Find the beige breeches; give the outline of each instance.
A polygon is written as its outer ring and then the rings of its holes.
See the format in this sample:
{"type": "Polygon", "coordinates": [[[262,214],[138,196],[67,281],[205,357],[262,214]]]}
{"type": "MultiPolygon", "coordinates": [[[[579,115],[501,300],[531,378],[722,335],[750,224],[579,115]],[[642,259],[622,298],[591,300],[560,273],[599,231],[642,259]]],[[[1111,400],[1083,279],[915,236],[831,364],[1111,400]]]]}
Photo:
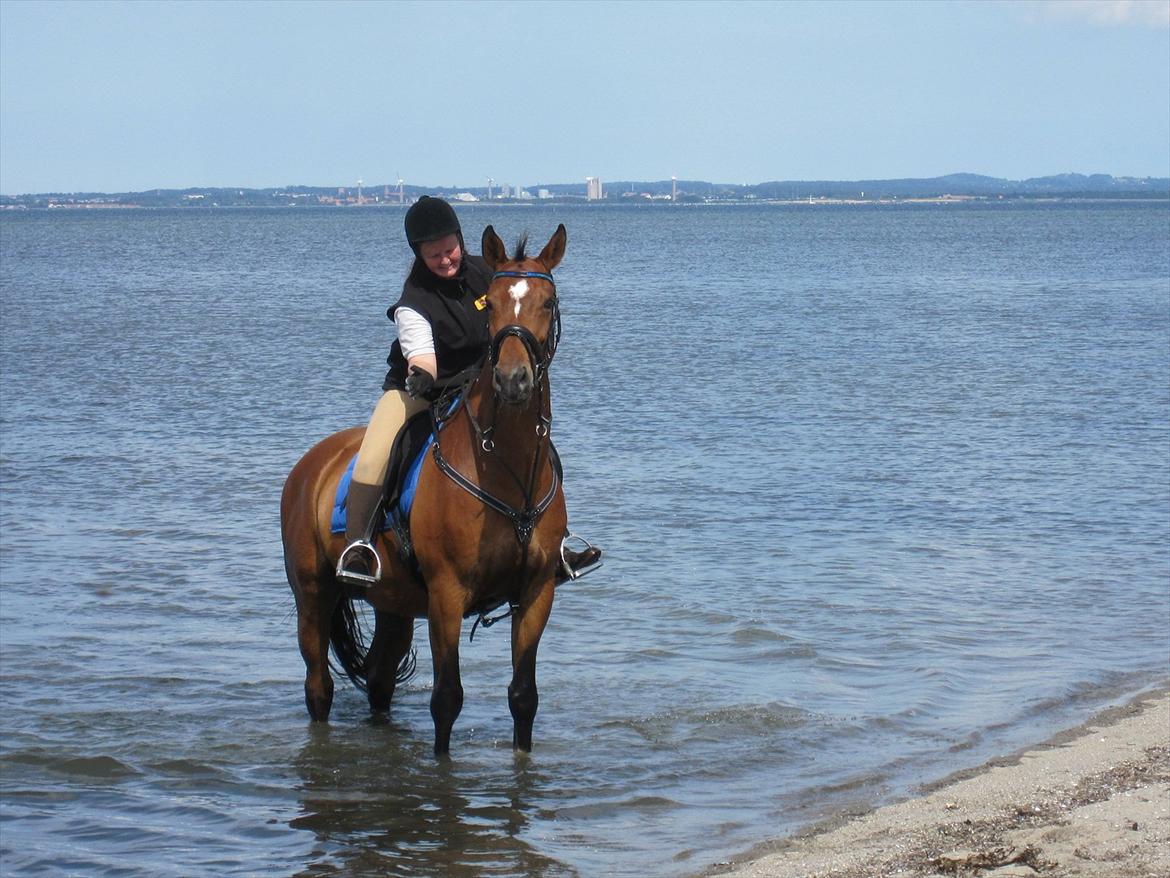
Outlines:
{"type": "Polygon", "coordinates": [[[353,474],[353,481],[373,485],[382,485],[385,478],[393,442],[409,417],[426,409],[428,404],[425,400],[411,398],[405,391],[394,389],[385,392],[378,402],[372,415],[359,451],[353,474]]]}

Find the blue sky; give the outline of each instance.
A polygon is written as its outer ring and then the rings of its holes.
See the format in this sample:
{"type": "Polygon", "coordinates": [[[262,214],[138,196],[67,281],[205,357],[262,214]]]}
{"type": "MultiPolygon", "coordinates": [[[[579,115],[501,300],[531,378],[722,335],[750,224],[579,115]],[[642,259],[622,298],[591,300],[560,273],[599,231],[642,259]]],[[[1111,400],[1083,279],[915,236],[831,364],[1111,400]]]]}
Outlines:
{"type": "Polygon", "coordinates": [[[124,191],[195,186],[370,185],[396,181],[432,186],[574,182],[592,174],[606,180],[700,179],[735,184],[773,180],[924,177],[963,171],[1016,179],[1064,172],[1170,176],[1170,0],[964,2],[446,2],[0,2],[0,192],[124,191]]]}

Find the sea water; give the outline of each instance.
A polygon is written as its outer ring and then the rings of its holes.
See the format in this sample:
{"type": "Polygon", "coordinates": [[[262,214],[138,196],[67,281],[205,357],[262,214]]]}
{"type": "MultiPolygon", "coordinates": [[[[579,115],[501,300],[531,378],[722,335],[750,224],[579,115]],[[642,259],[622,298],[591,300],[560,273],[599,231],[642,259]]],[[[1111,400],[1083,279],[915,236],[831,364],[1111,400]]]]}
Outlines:
{"type": "Polygon", "coordinates": [[[1170,205],[1143,202],[824,206],[467,206],[460,212],[471,249],[489,222],[510,242],[527,230],[537,251],[562,221],[570,241],[557,275],[565,332],[552,369],[555,440],[564,460],[571,527],[605,548],[603,569],[561,590],[539,653],[540,707],[531,757],[512,754],[506,624],[461,645],[466,697],[447,763],[431,757],[430,661],[424,626],[416,633],[420,670],[385,716],[370,717],[364,697],[342,679],[328,725],[307,720],[293,600],[283,576],[277,503],[287,471],[318,438],[366,419],[378,395],[393,327],[384,317],[408,268],[400,208],[0,212],[0,865],[5,875],[690,876],[821,816],[907,794],[915,785],[1037,740],[1166,677],[1170,636],[1170,205]]]}

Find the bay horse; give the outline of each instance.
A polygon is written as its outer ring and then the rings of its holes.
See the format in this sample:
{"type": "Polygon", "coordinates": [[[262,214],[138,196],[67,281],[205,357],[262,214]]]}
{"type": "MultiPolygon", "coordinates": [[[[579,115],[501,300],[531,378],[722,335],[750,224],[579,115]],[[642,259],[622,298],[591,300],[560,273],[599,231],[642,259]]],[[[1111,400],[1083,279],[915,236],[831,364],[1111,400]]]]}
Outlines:
{"type": "Polygon", "coordinates": [[[537,257],[527,257],[523,238],[511,258],[491,225],[483,233],[481,253],[495,273],[486,294],[476,303],[486,308],[492,341],[488,355],[452,411],[436,415],[437,435],[423,462],[408,523],[418,569],[403,561],[396,538],[388,532],[374,538],[382,573],[371,589],[348,589],[336,580],[335,567],[346,538],[331,532],[330,520],[338,483],[361,442],[365,428],[352,428],[327,437],[305,454],[289,473],[281,497],[281,518],[286,574],[296,600],[299,647],[306,665],[305,700],[312,720],[327,720],[334,695],[328,648],[354,684],[365,690],[372,712],[387,711],[397,685],[413,672],[413,619],[427,618],[435,679],[430,701],[436,755],[449,754],[451,731],[464,701],[458,660],[462,619],[510,605],[512,676],[508,691],[515,749],[530,751],[538,697],[535,675],[537,650],[552,607],[567,518],[558,460],[550,439],[551,407],[548,370],[560,333],[560,313],[552,270],[562,261],[568,236],[562,223],[537,257]],[[353,601],[361,598],[374,607],[374,635],[367,647],[353,601]]]}

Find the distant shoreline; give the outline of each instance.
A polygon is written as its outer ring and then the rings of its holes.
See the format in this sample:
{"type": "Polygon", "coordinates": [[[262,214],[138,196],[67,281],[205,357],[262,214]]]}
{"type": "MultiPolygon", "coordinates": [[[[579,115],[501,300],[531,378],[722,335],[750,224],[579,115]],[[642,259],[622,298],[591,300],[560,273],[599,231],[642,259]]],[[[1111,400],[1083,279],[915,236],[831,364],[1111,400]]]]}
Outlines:
{"type": "Polygon", "coordinates": [[[400,179],[394,184],[340,186],[292,185],[260,188],[213,186],[110,192],[82,191],[46,191],[13,195],[0,194],[0,207],[127,206],[153,207],[306,206],[404,207],[424,196],[440,197],[459,205],[486,204],[534,205],[543,204],[836,204],[941,203],[972,201],[1080,199],[1147,199],[1170,200],[1170,177],[1135,177],[1069,173],[1015,180],[958,172],[938,177],[852,180],[776,180],[754,184],[736,184],[674,178],[654,181],[610,180],[589,177],[585,183],[541,183],[525,186],[436,187],[408,185],[400,179]]]}
{"type": "MultiPolygon", "coordinates": [[[[456,203],[459,208],[478,208],[555,206],[622,207],[642,208],[650,206],[674,207],[751,206],[892,206],[908,204],[987,204],[1011,205],[1016,204],[1064,203],[1129,203],[1158,204],[1170,203],[1170,194],[1152,193],[1127,195],[1066,195],[1028,196],[949,195],[928,197],[850,198],[821,197],[789,199],[715,199],[702,201],[672,202],[665,200],[588,200],[581,198],[554,198],[537,201],[503,200],[456,203]]],[[[286,210],[290,209],[311,210],[362,209],[405,210],[409,204],[378,202],[358,204],[214,204],[186,205],[88,201],[50,201],[44,204],[14,203],[0,205],[0,212],[103,210],[180,210],[194,212],[213,210],[286,210]]]]}

